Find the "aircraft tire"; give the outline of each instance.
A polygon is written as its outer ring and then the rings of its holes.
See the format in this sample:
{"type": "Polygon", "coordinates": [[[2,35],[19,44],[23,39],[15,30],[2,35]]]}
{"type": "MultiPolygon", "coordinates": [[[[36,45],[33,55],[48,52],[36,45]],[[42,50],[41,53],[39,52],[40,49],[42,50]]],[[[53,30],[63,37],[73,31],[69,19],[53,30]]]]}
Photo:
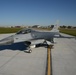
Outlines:
{"type": "Polygon", "coordinates": [[[30,53],[33,51],[30,49],[29,52],[30,53]]]}

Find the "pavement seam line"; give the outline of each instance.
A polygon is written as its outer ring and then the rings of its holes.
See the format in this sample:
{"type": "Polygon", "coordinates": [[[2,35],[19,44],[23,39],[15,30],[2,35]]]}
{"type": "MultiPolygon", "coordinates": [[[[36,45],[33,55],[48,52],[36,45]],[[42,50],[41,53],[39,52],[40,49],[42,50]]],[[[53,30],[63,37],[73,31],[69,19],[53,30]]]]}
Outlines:
{"type": "Polygon", "coordinates": [[[6,62],[2,65],[0,67],[0,71],[1,69],[1,68],[11,61],[13,58],[17,56],[20,52],[17,53],[6,62]]]}

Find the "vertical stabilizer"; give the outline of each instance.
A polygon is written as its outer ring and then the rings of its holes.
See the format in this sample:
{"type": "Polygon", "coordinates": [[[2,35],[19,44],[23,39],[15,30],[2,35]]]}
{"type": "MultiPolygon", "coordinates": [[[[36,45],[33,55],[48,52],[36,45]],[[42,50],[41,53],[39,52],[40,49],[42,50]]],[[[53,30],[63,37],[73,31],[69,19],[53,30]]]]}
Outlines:
{"type": "Polygon", "coordinates": [[[52,28],[51,32],[59,32],[58,28],[59,28],[58,24],[59,26],[59,21],[58,19],[55,26],[54,24],[53,30],[52,28]]]}

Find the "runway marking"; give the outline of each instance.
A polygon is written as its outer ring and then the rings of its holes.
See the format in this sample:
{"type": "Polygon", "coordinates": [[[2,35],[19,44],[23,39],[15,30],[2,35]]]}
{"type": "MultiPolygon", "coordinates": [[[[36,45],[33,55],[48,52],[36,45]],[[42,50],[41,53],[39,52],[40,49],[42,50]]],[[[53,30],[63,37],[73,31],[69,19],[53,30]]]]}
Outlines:
{"type": "Polygon", "coordinates": [[[49,45],[47,49],[47,75],[52,75],[52,64],[51,53],[51,49],[53,45],[49,45]]]}

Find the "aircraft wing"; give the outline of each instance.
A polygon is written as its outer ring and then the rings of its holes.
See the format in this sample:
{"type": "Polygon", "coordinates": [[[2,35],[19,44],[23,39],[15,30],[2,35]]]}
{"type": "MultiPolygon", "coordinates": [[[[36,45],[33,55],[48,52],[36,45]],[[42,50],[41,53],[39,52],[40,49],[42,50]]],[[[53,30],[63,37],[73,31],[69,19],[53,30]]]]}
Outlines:
{"type": "Polygon", "coordinates": [[[72,36],[68,37],[70,36],[63,36],[61,34],[59,38],[70,38],[68,39],[72,38],[76,38],[76,37],[72,36]]]}
{"type": "Polygon", "coordinates": [[[76,40],[76,37],[74,36],[73,36],[66,34],[61,33],[59,36],[59,38],[70,38],[68,39],[75,38],[76,40]]]}

